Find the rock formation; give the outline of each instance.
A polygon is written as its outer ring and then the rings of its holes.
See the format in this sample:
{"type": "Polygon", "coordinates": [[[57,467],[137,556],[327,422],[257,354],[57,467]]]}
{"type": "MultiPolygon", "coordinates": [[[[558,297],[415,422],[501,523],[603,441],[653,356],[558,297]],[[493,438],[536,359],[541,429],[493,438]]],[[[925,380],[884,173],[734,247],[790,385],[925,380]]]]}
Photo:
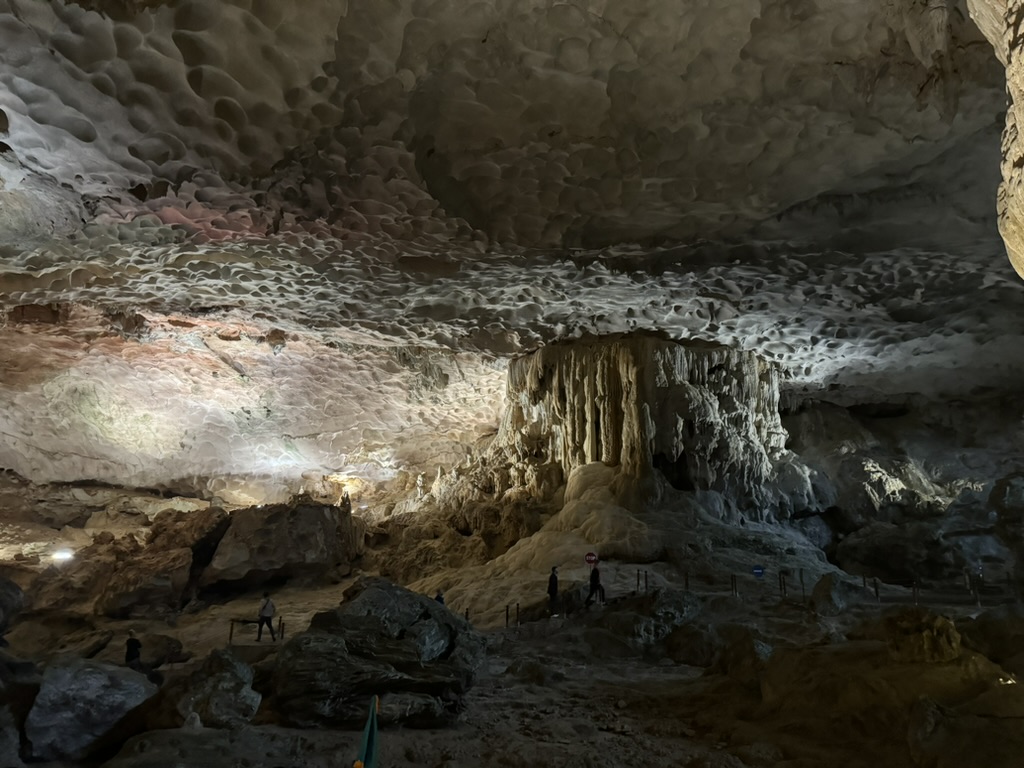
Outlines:
{"type": "MultiPolygon", "coordinates": [[[[879,578],[883,601],[924,586],[959,605],[1012,600],[1024,583],[1020,434],[1024,291],[1001,254],[1023,275],[1020,3],[997,0],[510,2],[304,1],[301,12],[263,0],[9,0],[0,3],[0,632],[13,651],[46,665],[42,682],[0,659],[0,681],[19,695],[0,704],[1,761],[76,760],[129,735],[113,725],[125,713],[189,730],[131,742],[114,764],[200,763],[240,745],[232,729],[253,729],[253,765],[314,762],[341,749],[329,733],[288,741],[266,727],[358,725],[373,693],[383,692],[382,720],[416,725],[451,724],[482,669],[484,640],[455,613],[490,629],[522,616],[497,643],[535,642],[534,656],[499,664],[539,722],[504,714],[569,765],[567,745],[594,744],[593,762],[736,766],[843,763],[830,749],[884,766],[942,765],[983,754],[999,765],[996,718],[1024,711],[1012,692],[1014,609],[974,618],[921,611],[880,622],[856,577],[879,578]],[[248,601],[266,586],[338,596],[345,578],[381,574],[421,592],[363,580],[337,609],[298,600],[288,622],[313,622],[280,648],[212,654],[235,597],[248,601]],[[150,685],[115,662],[129,620],[160,660],[197,657],[139,714],[150,685]],[[560,723],[531,685],[607,707],[616,717],[560,723]],[[586,552],[599,557],[613,606],[585,614],[586,552]],[[547,630],[606,666],[550,670],[547,630]],[[551,621],[544,586],[554,565],[561,568],[560,604],[578,625],[551,621]],[[857,715],[842,732],[819,717],[824,702],[857,715]],[[426,598],[442,590],[455,614],[426,598]]],[[[409,764],[493,764],[518,746],[498,739],[457,756],[407,743],[409,764]]],[[[492,711],[468,725],[495,731],[492,711]]]]}
{"type": "Polygon", "coordinates": [[[485,640],[459,617],[431,599],[407,591],[381,580],[365,579],[345,592],[345,601],[336,610],[315,615],[308,631],[291,638],[282,650],[275,669],[273,707],[287,723],[308,727],[329,725],[360,726],[364,720],[372,695],[381,696],[381,721],[423,727],[451,723],[463,709],[465,697],[485,656],[485,640]]]}
{"type": "Polygon", "coordinates": [[[494,442],[507,458],[512,473],[532,472],[533,477],[510,477],[509,483],[545,496],[543,482],[556,486],[578,468],[594,461],[621,468],[621,481],[642,487],[656,469],[677,490],[717,490],[740,507],[764,510],[773,506],[768,490],[776,479],[775,463],[782,458],[785,439],[778,412],[778,369],[755,356],[715,345],[689,344],[643,336],[553,344],[512,362],[509,369],[508,406],[494,442]],[[559,470],[553,482],[547,478],[551,465],[559,470]]]}
{"type": "Polygon", "coordinates": [[[0,576],[0,636],[8,628],[21,609],[24,597],[21,589],[14,582],[0,576]]]}
{"type": "Polygon", "coordinates": [[[314,504],[301,498],[292,503],[239,509],[232,513],[229,527],[217,545],[211,561],[202,574],[201,585],[206,586],[217,584],[258,585],[273,577],[322,577],[329,574],[348,575],[350,562],[359,553],[359,546],[349,513],[336,506],[314,504]]]}
{"type": "Polygon", "coordinates": [[[44,671],[40,689],[24,726],[35,758],[45,760],[84,757],[100,738],[108,735],[123,717],[155,694],[157,688],[138,672],[125,668],[72,658],[67,658],[49,664],[44,671]]]}

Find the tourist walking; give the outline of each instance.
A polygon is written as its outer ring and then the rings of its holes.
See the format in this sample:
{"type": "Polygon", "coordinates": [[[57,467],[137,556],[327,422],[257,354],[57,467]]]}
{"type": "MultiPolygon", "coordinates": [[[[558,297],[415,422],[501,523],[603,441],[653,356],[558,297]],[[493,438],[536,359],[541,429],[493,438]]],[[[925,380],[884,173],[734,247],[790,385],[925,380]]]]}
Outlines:
{"type": "Polygon", "coordinates": [[[558,566],[552,566],[548,582],[549,609],[552,617],[558,616],[558,566]]]}
{"type": "Polygon", "coordinates": [[[259,608],[258,623],[257,642],[261,641],[263,627],[266,626],[270,632],[272,640],[276,642],[276,637],[273,626],[273,619],[276,612],[276,608],[270,597],[269,592],[264,592],[262,601],[259,608]]]}
{"type": "Polygon", "coordinates": [[[605,591],[600,580],[600,573],[598,565],[595,563],[592,567],[590,575],[588,596],[584,604],[589,607],[596,598],[603,606],[605,603],[605,591]]]}

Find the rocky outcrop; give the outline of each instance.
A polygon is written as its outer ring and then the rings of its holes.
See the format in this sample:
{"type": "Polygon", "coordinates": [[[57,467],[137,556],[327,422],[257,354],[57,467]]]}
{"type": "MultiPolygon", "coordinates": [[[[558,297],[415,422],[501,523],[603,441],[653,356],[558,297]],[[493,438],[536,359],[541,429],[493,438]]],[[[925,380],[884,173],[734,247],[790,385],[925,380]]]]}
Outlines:
{"type": "Polygon", "coordinates": [[[716,345],[688,345],[648,335],[553,344],[509,364],[509,404],[496,442],[505,447],[514,464],[556,464],[566,477],[577,467],[596,461],[621,468],[640,483],[657,470],[675,487],[686,490],[712,489],[749,503],[760,497],[772,476],[772,457],[783,449],[785,438],[778,415],[778,369],[748,353],[716,345]]]}
{"type": "Polygon", "coordinates": [[[831,617],[837,616],[844,612],[851,606],[868,598],[869,594],[860,586],[856,585],[834,573],[827,573],[820,578],[813,588],[810,598],[811,606],[816,614],[820,616],[831,617]]]}
{"type": "Polygon", "coordinates": [[[299,497],[291,503],[238,509],[231,514],[229,528],[219,542],[209,566],[204,570],[200,583],[204,586],[216,584],[258,585],[274,577],[322,577],[328,575],[345,575],[351,571],[350,563],[357,551],[356,532],[350,513],[337,506],[315,504],[307,497],[299,497]]]}
{"type": "Polygon", "coordinates": [[[143,675],[128,668],[68,657],[51,663],[44,671],[40,690],[26,721],[25,730],[34,757],[43,760],[77,759],[87,754],[98,741],[109,734],[123,717],[155,694],[158,689],[143,675]]]}
{"type": "Polygon", "coordinates": [[[594,337],[549,345],[509,363],[508,406],[488,454],[477,467],[459,468],[435,482],[431,492],[439,498],[460,497],[459,486],[473,485],[492,498],[519,493],[548,500],[575,471],[596,461],[618,469],[615,494],[624,507],[639,509],[669,486],[686,491],[715,491],[733,505],[756,517],[787,517],[794,511],[817,506],[808,472],[785,449],[786,434],[779,418],[779,370],[750,352],[715,344],[681,342],[646,334],[594,337]]]}
{"type": "Polygon", "coordinates": [[[693,620],[700,612],[701,600],[692,593],[680,590],[658,589],[650,594],[628,600],[615,611],[605,614],[597,619],[597,625],[608,629],[637,648],[643,648],[663,640],[672,634],[676,629],[693,620]]]}
{"type": "Polygon", "coordinates": [[[193,569],[200,569],[210,563],[220,541],[230,524],[230,517],[224,509],[213,506],[195,511],[165,510],[155,517],[148,537],[148,549],[155,551],[168,551],[185,548],[192,552],[193,569]]]}
{"type": "Polygon", "coordinates": [[[963,645],[982,654],[1018,678],[1024,679],[1024,607],[1017,605],[1008,605],[988,610],[973,618],[959,621],[956,627],[961,634],[963,645]]]}
{"type": "Polygon", "coordinates": [[[22,765],[21,758],[21,734],[28,714],[39,691],[41,679],[39,672],[35,664],[0,651],[0,765],[18,768],[22,765]]]}
{"type": "Polygon", "coordinates": [[[7,768],[22,768],[24,764],[20,756],[20,735],[18,726],[8,707],[4,704],[0,709],[0,763],[7,768]]]}
{"type": "Polygon", "coordinates": [[[984,766],[988,768],[1016,768],[1020,763],[1020,756],[1024,748],[1024,736],[1016,725],[1024,712],[1024,702],[1014,686],[1006,685],[1002,690],[992,691],[959,707],[944,706],[927,697],[921,697],[910,710],[907,739],[915,765],[933,768],[961,768],[965,766],[984,766]]]}
{"type": "Polygon", "coordinates": [[[900,526],[889,523],[876,522],[864,527],[840,541],[835,550],[835,561],[846,571],[853,574],[879,578],[885,581],[907,585],[919,579],[943,579],[958,576],[960,570],[949,545],[935,527],[924,523],[900,526]]]}
{"type": "Polygon", "coordinates": [[[337,610],[315,615],[308,631],[292,638],[279,653],[274,679],[273,708],[290,724],[307,727],[324,725],[361,726],[365,719],[368,703],[373,695],[381,696],[381,721],[427,727],[452,722],[463,708],[464,697],[485,657],[484,639],[459,617],[435,601],[379,579],[362,579],[345,593],[345,599],[337,610]]]}
{"type": "Polygon", "coordinates": [[[143,547],[133,536],[126,536],[116,540],[111,534],[97,536],[93,544],[78,551],[73,560],[49,566],[32,584],[27,593],[28,608],[34,611],[44,611],[64,610],[84,614],[91,614],[99,597],[120,565],[129,563],[142,553],[143,547]]]}
{"type": "Polygon", "coordinates": [[[160,727],[177,727],[186,723],[190,717],[197,717],[202,726],[216,728],[236,728],[251,721],[259,708],[263,696],[252,688],[254,674],[252,668],[226,650],[216,650],[208,657],[199,668],[183,679],[171,682],[161,692],[158,707],[163,713],[158,723],[160,727]]]}
{"type": "Polygon", "coordinates": [[[24,594],[18,585],[6,578],[0,576],[0,636],[6,631],[22,608],[24,600],[24,594]]]}
{"type": "Polygon", "coordinates": [[[192,563],[192,551],[188,549],[175,549],[166,551],[145,551],[129,560],[119,563],[107,582],[96,604],[97,612],[113,618],[128,618],[134,616],[150,616],[175,613],[180,610],[189,580],[192,563]]]}
{"type": "Polygon", "coordinates": [[[908,608],[885,616],[882,623],[889,655],[894,661],[902,663],[939,663],[952,661],[961,654],[961,638],[952,621],[947,617],[931,613],[925,609],[908,608]]]}

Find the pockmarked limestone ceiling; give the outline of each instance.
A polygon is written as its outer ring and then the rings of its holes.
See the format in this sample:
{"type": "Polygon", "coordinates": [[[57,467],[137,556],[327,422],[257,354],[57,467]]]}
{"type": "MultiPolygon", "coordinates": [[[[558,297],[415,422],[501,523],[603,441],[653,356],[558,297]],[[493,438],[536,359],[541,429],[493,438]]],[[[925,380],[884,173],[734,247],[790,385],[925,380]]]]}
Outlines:
{"type": "Polygon", "coordinates": [[[554,340],[647,329],[750,349],[779,364],[787,397],[826,395],[839,402],[923,394],[963,397],[1018,382],[1024,288],[1008,268],[995,221],[1005,94],[1003,65],[963,2],[795,0],[589,2],[267,1],[77,2],[0,0],[0,330],[0,465],[37,481],[95,480],[264,496],[268,489],[339,471],[377,478],[455,463],[500,421],[507,359],[554,340]]]}

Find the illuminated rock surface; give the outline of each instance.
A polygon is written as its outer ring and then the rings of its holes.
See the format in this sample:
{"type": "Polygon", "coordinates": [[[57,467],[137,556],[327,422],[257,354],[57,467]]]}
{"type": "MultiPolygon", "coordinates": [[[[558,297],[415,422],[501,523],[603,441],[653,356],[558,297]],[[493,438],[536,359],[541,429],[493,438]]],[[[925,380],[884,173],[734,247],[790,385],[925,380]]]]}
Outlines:
{"type": "MultiPolygon", "coordinates": [[[[352,745],[328,735],[294,737],[274,718],[278,650],[249,642],[259,592],[269,584],[294,634],[337,605],[346,573],[377,573],[433,596],[492,632],[480,692],[466,696],[466,744],[434,731],[421,742],[397,736],[391,757],[422,765],[538,764],[525,744],[545,743],[557,765],[777,766],[1014,764],[997,720],[1019,712],[1009,634],[966,620],[978,601],[1014,600],[1024,580],[1020,479],[1023,287],[1005,257],[1021,272],[1019,3],[983,0],[607,2],[310,0],[298,6],[261,0],[0,0],[0,575],[25,592],[25,606],[6,634],[12,650],[56,675],[63,655],[118,661],[129,620],[148,643],[180,642],[195,659],[168,684],[180,693],[235,629],[241,669],[237,711],[206,700],[160,721],[183,729],[131,741],[113,765],[161,765],[244,751],[314,766],[352,745]],[[938,626],[951,638],[937,658],[886,655],[885,625],[860,579],[880,579],[886,599],[910,600],[912,585],[933,590],[949,615],[905,626],[911,649],[938,626]],[[600,555],[605,586],[615,601],[646,584],[664,591],[584,614],[587,551],[600,555]],[[786,576],[814,595],[817,614],[776,603],[773,578],[786,576]],[[560,566],[564,623],[548,619],[545,586],[552,566],[560,566]],[[201,726],[252,721],[254,750],[201,726]],[[858,714],[840,740],[821,710],[858,714]],[[527,625],[509,634],[495,632],[514,605],[527,625]]],[[[46,742],[25,686],[0,717],[0,746],[56,757],[92,744],[46,742]]],[[[442,697],[418,700],[424,720],[450,720],[458,708],[442,697]]],[[[334,721],[358,722],[367,702],[363,690],[334,721]]],[[[382,703],[388,718],[412,701],[395,695],[382,703]]],[[[58,701],[56,718],[79,710],[58,701]]]]}

